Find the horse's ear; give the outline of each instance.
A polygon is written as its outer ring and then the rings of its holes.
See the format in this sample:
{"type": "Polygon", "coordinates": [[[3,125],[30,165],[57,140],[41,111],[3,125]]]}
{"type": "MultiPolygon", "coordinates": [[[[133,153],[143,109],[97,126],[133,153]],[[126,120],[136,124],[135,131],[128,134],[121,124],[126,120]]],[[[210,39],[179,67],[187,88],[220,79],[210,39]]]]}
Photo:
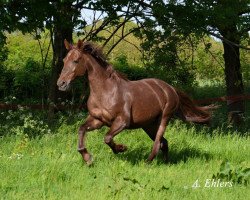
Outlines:
{"type": "Polygon", "coordinates": [[[79,39],[77,44],[77,48],[80,49],[81,49],[83,44],[82,40],[79,39]]]}
{"type": "Polygon", "coordinates": [[[64,44],[66,49],[69,50],[73,47],[72,46],[65,38],[64,40],[64,44]]]}

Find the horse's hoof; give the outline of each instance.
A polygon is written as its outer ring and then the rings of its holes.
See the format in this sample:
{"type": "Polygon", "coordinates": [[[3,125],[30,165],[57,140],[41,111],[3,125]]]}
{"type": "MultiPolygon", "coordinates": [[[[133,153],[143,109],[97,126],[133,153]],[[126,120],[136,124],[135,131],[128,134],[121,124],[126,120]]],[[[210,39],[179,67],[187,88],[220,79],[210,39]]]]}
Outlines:
{"type": "Polygon", "coordinates": [[[93,165],[93,161],[94,161],[92,156],[90,155],[89,154],[89,158],[90,159],[86,160],[86,165],[88,166],[92,166],[93,165]]]}
{"type": "Polygon", "coordinates": [[[168,156],[164,156],[163,159],[164,163],[168,164],[169,163],[169,159],[168,156]]]}
{"type": "Polygon", "coordinates": [[[122,144],[117,144],[115,148],[115,152],[113,153],[120,153],[124,152],[128,149],[127,146],[126,146],[122,144]]]}
{"type": "Polygon", "coordinates": [[[86,153],[82,155],[83,157],[83,159],[87,165],[88,166],[92,165],[93,161],[93,158],[91,154],[87,153],[86,153]]]}

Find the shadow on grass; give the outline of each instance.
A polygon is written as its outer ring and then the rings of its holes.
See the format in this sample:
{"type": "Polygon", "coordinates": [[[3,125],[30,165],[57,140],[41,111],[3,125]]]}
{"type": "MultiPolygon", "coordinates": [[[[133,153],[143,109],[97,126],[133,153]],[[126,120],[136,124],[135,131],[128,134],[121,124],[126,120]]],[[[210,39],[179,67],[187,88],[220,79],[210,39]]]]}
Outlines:
{"type": "Polygon", "coordinates": [[[180,162],[187,162],[187,160],[192,159],[197,159],[210,160],[212,157],[212,155],[206,152],[204,152],[198,149],[187,147],[186,148],[179,150],[180,151],[174,149],[170,149],[169,154],[169,164],[178,164],[180,162]]]}
{"type": "MultiPolygon", "coordinates": [[[[190,159],[197,159],[210,160],[212,157],[212,155],[206,152],[202,152],[201,150],[193,148],[183,148],[185,149],[178,150],[174,149],[170,149],[169,154],[169,160],[167,163],[164,161],[162,152],[160,151],[157,156],[154,160],[158,165],[166,165],[177,164],[181,162],[185,162],[190,159]]],[[[149,155],[151,151],[152,150],[144,147],[141,148],[129,149],[125,152],[117,155],[119,158],[127,161],[134,165],[138,164],[145,160],[146,163],[146,160],[149,155]]]]}

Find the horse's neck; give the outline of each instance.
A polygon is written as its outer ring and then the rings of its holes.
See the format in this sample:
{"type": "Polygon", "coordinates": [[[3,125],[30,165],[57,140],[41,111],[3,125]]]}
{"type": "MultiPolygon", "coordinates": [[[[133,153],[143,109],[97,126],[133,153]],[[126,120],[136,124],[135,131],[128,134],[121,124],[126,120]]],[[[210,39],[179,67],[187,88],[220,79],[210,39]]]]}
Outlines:
{"type": "Polygon", "coordinates": [[[101,66],[100,66],[98,62],[92,59],[91,58],[87,64],[88,76],[89,83],[90,89],[91,94],[92,93],[100,93],[105,90],[105,84],[109,76],[109,74],[106,70],[106,69],[101,66]]]}

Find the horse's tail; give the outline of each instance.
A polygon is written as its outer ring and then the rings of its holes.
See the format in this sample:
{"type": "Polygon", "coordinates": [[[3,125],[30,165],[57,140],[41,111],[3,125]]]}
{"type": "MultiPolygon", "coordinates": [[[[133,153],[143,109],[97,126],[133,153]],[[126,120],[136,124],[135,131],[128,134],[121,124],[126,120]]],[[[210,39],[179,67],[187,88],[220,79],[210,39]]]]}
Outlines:
{"type": "Polygon", "coordinates": [[[194,101],[187,95],[184,93],[178,90],[176,90],[177,94],[178,94],[180,103],[179,104],[179,108],[176,114],[183,120],[185,121],[198,123],[203,124],[209,124],[209,123],[211,119],[211,110],[215,109],[218,107],[214,105],[204,106],[203,107],[195,105],[194,101]]]}

